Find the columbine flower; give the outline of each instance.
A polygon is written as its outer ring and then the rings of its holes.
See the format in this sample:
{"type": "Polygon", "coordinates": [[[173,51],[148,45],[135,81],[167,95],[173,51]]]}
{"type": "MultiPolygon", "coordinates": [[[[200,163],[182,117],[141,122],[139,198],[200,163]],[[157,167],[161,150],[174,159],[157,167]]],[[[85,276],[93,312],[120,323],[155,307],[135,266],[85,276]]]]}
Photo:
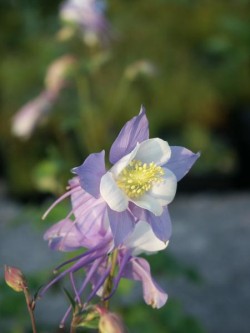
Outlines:
{"type": "MultiPolygon", "coordinates": [[[[75,299],[79,304],[83,304],[83,308],[87,306],[94,296],[98,295],[103,299],[111,297],[117,288],[121,278],[126,278],[142,282],[143,290],[143,294],[145,302],[155,308],[159,308],[163,306],[167,299],[167,295],[157,284],[151,276],[149,265],[145,259],[137,257],[140,253],[155,253],[166,248],[168,243],[163,242],[156,237],[147,223],[141,220],[137,223],[133,232],[118,248],[115,248],[110,229],[107,223],[97,216],[96,224],[88,235],[88,223],[87,219],[79,219],[77,213],[74,221],[66,219],[51,227],[45,234],[45,238],[53,249],[57,249],[65,251],[83,247],[87,247],[88,251],[80,255],[69,260],[58,267],[57,270],[67,264],[73,263],[71,267],[67,268],[51,281],[40,293],[40,297],[55,283],[67,275],[69,275],[75,295],[75,299]],[[109,258],[114,250],[118,251],[116,259],[116,265],[118,265],[118,271],[113,280],[113,288],[107,296],[104,289],[105,282],[110,275],[111,267],[109,258]],[[76,288],[74,280],[74,273],[83,268],[86,270],[86,275],[79,289],[76,288]],[[89,282],[92,284],[92,290],[89,295],[85,295],[84,303],[81,301],[81,297],[89,282]],[[88,248],[87,244],[90,239],[94,240],[88,248]]],[[[85,197],[86,193],[80,189],[73,200],[74,204],[77,196],[81,200],[85,197]]],[[[71,309],[69,308],[64,317],[61,325],[63,325],[71,309]]]]}
{"type": "Polygon", "coordinates": [[[110,32],[110,25],[106,19],[104,15],[105,1],[101,0],[68,0],[63,3],[60,9],[60,16],[62,20],[70,23],[74,23],[79,26],[83,33],[85,44],[91,45],[95,44],[99,41],[106,42],[109,40],[110,32]]]}
{"type": "Polygon", "coordinates": [[[167,142],[159,138],[149,139],[148,121],[145,112],[144,108],[142,108],[139,115],[128,121],[122,129],[111,147],[109,159],[113,165],[110,170],[106,171],[104,159],[104,151],[89,155],[81,166],[77,167],[72,170],[79,178],[81,187],[93,197],[97,200],[102,200],[107,204],[103,208],[103,215],[107,213],[109,222],[116,245],[121,244],[124,240],[133,230],[138,220],[143,220],[150,224],[154,233],[160,240],[165,241],[169,239],[171,232],[171,223],[168,211],[168,205],[174,198],[176,191],[177,181],[183,178],[198,158],[200,153],[195,154],[183,147],[170,147],[167,142]]]}
{"type": "MultiPolygon", "coordinates": [[[[68,191],[53,204],[44,215],[46,216],[53,207],[66,197],[71,196],[72,209],[67,217],[50,228],[45,234],[44,238],[49,241],[50,248],[63,251],[69,251],[85,247],[87,251],[67,261],[59,266],[57,270],[67,265],[72,264],[60,273],[46,286],[40,291],[40,297],[55,283],[68,274],[75,294],[75,301],[85,309],[94,296],[98,295],[104,301],[111,297],[116,290],[121,278],[126,278],[141,281],[143,289],[143,295],[145,302],[155,308],[161,308],[167,301],[167,295],[152,278],[149,263],[144,259],[137,256],[143,253],[154,253],[167,247],[171,231],[171,225],[167,206],[173,200],[176,190],[176,184],[189,170],[199,156],[182,147],[170,147],[167,142],[157,138],[149,140],[148,123],[143,107],[138,115],[127,122],[112,145],[110,152],[110,161],[113,165],[110,170],[106,171],[104,159],[104,151],[89,155],[82,165],[72,170],[77,176],[70,181],[68,191]],[[75,286],[74,273],[83,268],[87,274],[79,288],[75,286]],[[92,283],[92,290],[84,299],[84,303],[80,301],[88,283],[92,283]]],[[[71,310],[70,306],[62,320],[63,324],[71,310]]]]}

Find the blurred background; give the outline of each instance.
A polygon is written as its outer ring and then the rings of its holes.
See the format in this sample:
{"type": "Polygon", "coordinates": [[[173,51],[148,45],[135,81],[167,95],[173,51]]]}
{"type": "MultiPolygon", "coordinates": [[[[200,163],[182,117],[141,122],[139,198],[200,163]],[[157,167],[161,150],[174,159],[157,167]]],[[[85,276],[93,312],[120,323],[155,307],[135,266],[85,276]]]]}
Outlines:
{"type": "MultiPolygon", "coordinates": [[[[150,125],[150,136],[165,139],[172,145],[184,146],[195,152],[200,151],[201,157],[186,178],[180,182],[177,197],[170,207],[173,224],[173,237],[168,252],[152,257],[152,271],[169,293],[169,302],[163,310],[153,310],[140,302],[132,286],[125,281],[115,300],[131,333],[136,332],[178,333],[183,332],[249,332],[250,288],[249,284],[250,264],[249,254],[250,220],[249,196],[250,104],[250,2],[246,0],[217,1],[175,0],[96,1],[95,9],[85,6],[77,8],[81,1],[1,0],[0,63],[0,200],[0,257],[1,273],[5,264],[18,266],[25,272],[35,290],[49,278],[54,266],[66,256],[50,252],[41,237],[51,223],[61,219],[67,208],[67,203],[61,205],[45,222],[41,222],[41,216],[54,198],[63,193],[73,167],[80,165],[88,154],[109,148],[124,123],[139,112],[141,104],[145,106],[150,125]],[[77,3],[76,12],[70,2],[77,3]]],[[[4,333],[30,333],[28,318],[22,297],[6,287],[1,274],[0,281],[0,330],[4,333]]],[[[57,325],[64,312],[67,301],[58,288],[37,308],[40,332],[57,332],[57,325]]]]}

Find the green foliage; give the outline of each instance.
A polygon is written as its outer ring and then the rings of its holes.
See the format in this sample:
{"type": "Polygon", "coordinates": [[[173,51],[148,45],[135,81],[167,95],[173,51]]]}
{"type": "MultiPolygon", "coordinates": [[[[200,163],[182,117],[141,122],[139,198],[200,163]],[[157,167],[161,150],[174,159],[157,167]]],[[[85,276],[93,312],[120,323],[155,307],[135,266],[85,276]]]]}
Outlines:
{"type": "Polygon", "coordinates": [[[147,260],[150,264],[150,265],[152,272],[161,276],[166,276],[169,278],[177,278],[181,276],[186,278],[191,281],[189,282],[196,283],[202,283],[203,280],[199,273],[192,267],[184,263],[179,261],[168,251],[164,251],[157,253],[157,259],[155,255],[149,256],[147,256],[147,260]]]}
{"type": "Polygon", "coordinates": [[[136,305],[127,307],[123,311],[123,315],[126,319],[126,322],[129,332],[133,333],[140,332],[151,333],[149,332],[166,333],[206,333],[201,326],[192,316],[185,314],[179,302],[175,300],[169,300],[167,304],[163,309],[151,311],[153,310],[149,307],[145,307],[145,305],[136,305]]]}

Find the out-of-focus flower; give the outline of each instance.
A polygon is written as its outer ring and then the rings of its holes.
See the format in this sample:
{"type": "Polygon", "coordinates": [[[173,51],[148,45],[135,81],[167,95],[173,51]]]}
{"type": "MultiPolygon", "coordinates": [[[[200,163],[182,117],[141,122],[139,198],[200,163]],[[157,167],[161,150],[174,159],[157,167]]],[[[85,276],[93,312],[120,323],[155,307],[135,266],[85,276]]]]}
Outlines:
{"type": "Polygon", "coordinates": [[[67,82],[68,77],[76,63],[76,59],[72,55],[67,55],[59,58],[53,62],[48,68],[45,79],[45,90],[41,92],[39,96],[30,101],[21,108],[14,116],[12,120],[12,133],[16,136],[25,139],[31,138],[30,137],[37,126],[46,116],[49,112],[57,99],[61,91],[65,86],[67,82]]]}
{"type": "Polygon", "coordinates": [[[156,66],[151,62],[147,60],[140,60],[131,64],[125,69],[125,73],[124,74],[127,79],[132,81],[136,79],[137,77],[141,75],[151,77],[156,75],[158,71],[157,70],[156,66]]]}
{"type": "Polygon", "coordinates": [[[18,268],[5,265],[5,280],[9,287],[18,292],[22,292],[23,290],[27,288],[27,284],[24,276],[20,270],[18,268]]]}
{"type": "Polygon", "coordinates": [[[50,110],[53,103],[56,97],[54,94],[47,90],[45,90],[37,97],[30,101],[26,104],[19,110],[17,112],[14,116],[12,120],[12,133],[16,136],[24,139],[28,139],[31,135],[39,122],[45,117],[50,110]]]}
{"type": "Polygon", "coordinates": [[[57,59],[53,62],[51,64],[48,68],[47,71],[45,78],[45,85],[47,89],[55,94],[59,94],[59,93],[63,87],[64,88],[67,83],[67,80],[74,68],[77,62],[76,58],[74,56],[67,54],[57,59]]]}
{"type": "MultiPolygon", "coordinates": [[[[110,170],[106,171],[104,157],[104,151],[98,153],[90,154],[86,159],[81,166],[77,167],[72,170],[80,178],[80,186],[94,198],[107,203],[103,208],[103,214],[107,213],[109,222],[116,245],[121,244],[124,240],[133,230],[138,220],[143,220],[150,224],[154,233],[160,240],[165,241],[169,239],[171,232],[171,223],[168,211],[168,205],[174,198],[176,191],[177,181],[183,178],[195,162],[199,156],[199,153],[195,154],[183,147],[174,146],[170,147],[167,142],[159,138],[149,139],[148,121],[143,107],[138,116],[133,118],[125,124],[112,146],[110,151],[109,160],[113,165],[110,170]]],[[[91,221],[94,225],[95,220],[91,221]]]]}
{"type": "Polygon", "coordinates": [[[74,24],[80,28],[83,34],[84,40],[86,44],[92,46],[99,42],[106,43],[110,39],[111,29],[110,25],[104,15],[104,12],[106,5],[104,0],[66,0],[62,5],[60,9],[60,16],[62,20],[69,23],[74,24]]]}

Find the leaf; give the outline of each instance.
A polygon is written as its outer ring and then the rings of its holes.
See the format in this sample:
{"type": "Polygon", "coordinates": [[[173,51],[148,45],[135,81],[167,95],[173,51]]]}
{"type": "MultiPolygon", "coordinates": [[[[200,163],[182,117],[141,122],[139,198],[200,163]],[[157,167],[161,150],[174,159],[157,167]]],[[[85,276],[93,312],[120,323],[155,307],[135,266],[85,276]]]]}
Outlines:
{"type": "Polygon", "coordinates": [[[75,301],[68,290],[64,287],[63,286],[63,290],[69,301],[75,313],[76,307],[77,305],[75,301]]]}

